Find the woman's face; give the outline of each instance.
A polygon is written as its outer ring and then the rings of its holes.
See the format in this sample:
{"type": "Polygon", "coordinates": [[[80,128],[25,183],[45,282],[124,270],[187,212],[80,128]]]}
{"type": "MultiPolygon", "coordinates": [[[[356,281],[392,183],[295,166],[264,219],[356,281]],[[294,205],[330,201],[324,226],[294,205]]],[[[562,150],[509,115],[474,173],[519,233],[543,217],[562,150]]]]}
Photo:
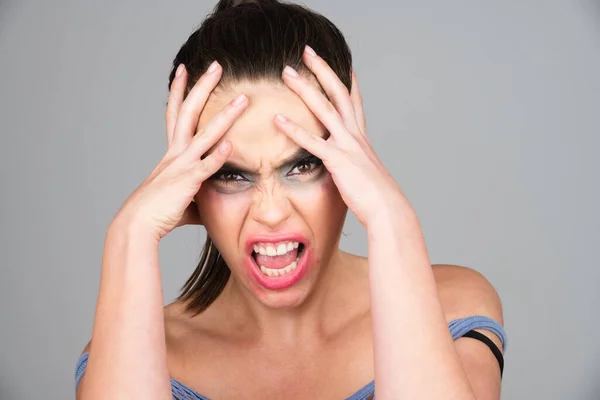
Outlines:
{"type": "Polygon", "coordinates": [[[230,268],[234,279],[266,305],[272,307],[292,307],[302,303],[326,268],[337,247],[347,210],[331,177],[319,159],[300,148],[284,134],[277,130],[273,120],[277,113],[281,113],[307,130],[324,137],[327,131],[298,96],[283,84],[270,82],[254,83],[237,83],[226,91],[213,92],[200,117],[199,128],[207,124],[216,113],[243,91],[249,98],[248,108],[221,140],[229,140],[234,148],[227,164],[209,180],[205,181],[195,199],[208,234],[230,268]]]}

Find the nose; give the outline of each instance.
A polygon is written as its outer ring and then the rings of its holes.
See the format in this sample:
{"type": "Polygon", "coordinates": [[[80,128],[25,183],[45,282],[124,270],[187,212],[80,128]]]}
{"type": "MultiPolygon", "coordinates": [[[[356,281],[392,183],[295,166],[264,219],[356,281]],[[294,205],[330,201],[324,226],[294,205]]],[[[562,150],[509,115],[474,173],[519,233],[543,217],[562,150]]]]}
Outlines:
{"type": "Polygon", "coordinates": [[[271,187],[271,188],[259,191],[257,191],[252,208],[252,213],[254,220],[272,230],[277,230],[290,216],[292,207],[288,198],[284,190],[271,187]]]}

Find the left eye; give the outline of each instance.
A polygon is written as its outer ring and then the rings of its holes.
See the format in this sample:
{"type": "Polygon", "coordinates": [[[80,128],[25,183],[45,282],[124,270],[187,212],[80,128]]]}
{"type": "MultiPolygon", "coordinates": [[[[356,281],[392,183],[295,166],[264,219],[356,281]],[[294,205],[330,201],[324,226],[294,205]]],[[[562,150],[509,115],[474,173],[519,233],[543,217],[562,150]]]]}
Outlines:
{"type": "Polygon", "coordinates": [[[289,175],[301,175],[310,174],[316,172],[322,164],[322,162],[318,157],[312,156],[298,162],[290,172],[289,175]]]}

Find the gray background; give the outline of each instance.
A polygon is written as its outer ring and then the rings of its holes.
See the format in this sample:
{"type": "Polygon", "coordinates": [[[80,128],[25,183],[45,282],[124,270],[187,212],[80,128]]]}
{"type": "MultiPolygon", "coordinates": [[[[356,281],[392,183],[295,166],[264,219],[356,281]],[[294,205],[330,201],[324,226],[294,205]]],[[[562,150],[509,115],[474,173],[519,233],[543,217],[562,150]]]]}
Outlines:
{"type": "MultiPolygon", "coordinates": [[[[600,366],[598,266],[596,257],[600,226],[597,152],[600,106],[600,4],[592,1],[385,1],[313,0],[305,3],[329,17],[345,33],[352,48],[364,98],[370,136],[380,156],[403,187],[421,219],[433,263],[463,264],[478,269],[495,285],[503,300],[508,339],[503,399],[600,399],[600,366]]],[[[105,229],[122,202],[151,171],[165,150],[164,111],[170,63],[182,43],[213,6],[213,1],[150,2],[145,1],[95,2],[74,1],[32,2],[0,1],[0,183],[0,249],[2,257],[0,283],[0,399],[73,398],[73,372],[79,354],[91,335],[105,229]]],[[[204,235],[201,229],[188,227],[174,231],[161,243],[161,263],[166,300],[171,301],[195,265],[204,235]]],[[[349,218],[342,247],[366,255],[365,232],[353,217],[349,218]]]]}

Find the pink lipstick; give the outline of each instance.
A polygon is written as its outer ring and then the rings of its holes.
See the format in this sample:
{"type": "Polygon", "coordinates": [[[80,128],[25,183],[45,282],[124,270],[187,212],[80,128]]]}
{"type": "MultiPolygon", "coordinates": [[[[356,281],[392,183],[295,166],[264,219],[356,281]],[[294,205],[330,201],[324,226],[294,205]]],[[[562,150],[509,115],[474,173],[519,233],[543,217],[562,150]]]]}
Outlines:
{"type": "Polygon", "coordinates": [[[258,235],[249,237],[245,244],[246,255],[246,262],[252,274],[259,284],[267,289],[274,290],[279,290],[292,286],[302,278],[306,272],[311,253],[308,244],[306,237],[300,234],[288,234],[274,236],[258,235]],[[257,259],[262,265],[257,263],[257,259]]]}

